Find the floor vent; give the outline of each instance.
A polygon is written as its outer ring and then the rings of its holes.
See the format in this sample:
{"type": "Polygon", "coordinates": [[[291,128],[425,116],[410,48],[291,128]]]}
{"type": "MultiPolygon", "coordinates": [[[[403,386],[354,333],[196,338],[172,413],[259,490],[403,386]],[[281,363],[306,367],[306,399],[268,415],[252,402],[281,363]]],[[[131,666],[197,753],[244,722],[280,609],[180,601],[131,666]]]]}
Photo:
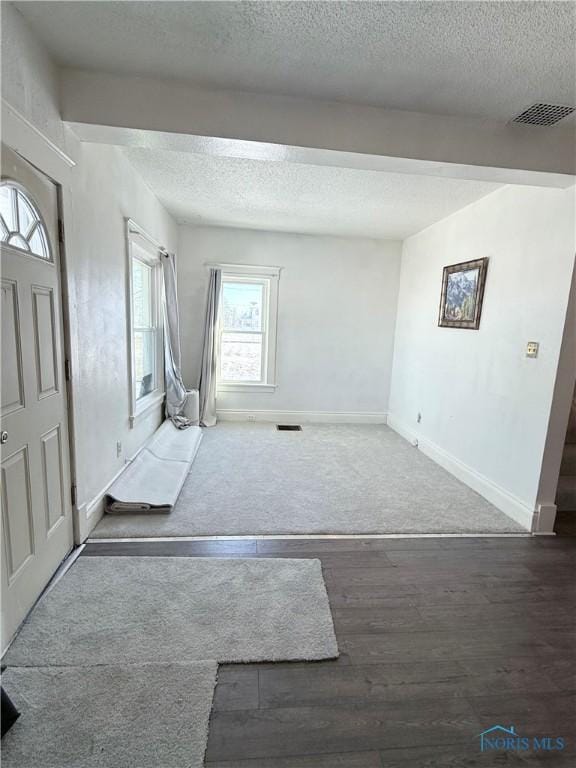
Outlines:
{"type": "Polygon", "coordinates": [[[302,427],[299,425],[295,425],[280,424],[276,425],[277,430],[282,431],[302,431],[302,427]]]}
{"type": "Polygon", "coordinates": [[[544,126],[553,125],[574,112],[576,107],[543,103],[536,103],[522,112],[510,122],[533,125],[544,126]]]}

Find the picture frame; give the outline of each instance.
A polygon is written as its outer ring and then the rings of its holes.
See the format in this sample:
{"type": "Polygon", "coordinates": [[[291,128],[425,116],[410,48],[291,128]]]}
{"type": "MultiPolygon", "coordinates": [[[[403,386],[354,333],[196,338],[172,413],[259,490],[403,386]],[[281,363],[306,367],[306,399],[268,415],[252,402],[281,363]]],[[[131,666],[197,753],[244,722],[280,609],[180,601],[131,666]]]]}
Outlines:
{"type": "Polygon", "coordinates": [[[443,327],[478,330],[479,329],[489,258],[481,258],[444,267],[438,325],[443,327]]]}

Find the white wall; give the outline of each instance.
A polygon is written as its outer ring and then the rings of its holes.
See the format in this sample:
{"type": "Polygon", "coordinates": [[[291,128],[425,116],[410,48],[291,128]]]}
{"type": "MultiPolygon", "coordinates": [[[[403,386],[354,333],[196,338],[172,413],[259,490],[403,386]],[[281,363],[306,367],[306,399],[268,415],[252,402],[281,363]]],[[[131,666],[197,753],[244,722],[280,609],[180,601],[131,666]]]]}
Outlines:
{"type": "Polygon", "coordinates": [[[347,413],[381,415],[387,411],[397,297],[401,245],[397,242],[288,234],[236,229],[181,227],[178,254],[178,267],[184,377],[188,384],[197,385],[202,343],[203,323],[208,274],[205,262],[239,263],[282,267],[279,288],[277,364],[277,388],[275,392],[255,394],[221,393],[218,398],[218,410],[249,411],[347,413]]]}
{"type": "Polygon", "coordinates": [[[419,438],[421,447],[526,525],[530,522],[537,503],[538,487],[574,262],[574,188],[565,191],[515,187],[505,187],[404,241],[390,404],[390,422],[407,436],[419,438]],[[437,327],[443,266],[479,257],[490,257],[480,330],[476,331],[437,327]],[[526,341],[539,341],[541,350],[537,360],[524,357],[526,341]],[[423,414],[421,424],[417,423],[417,413],[423,414]]]}
{"type": "Polygon", "coordinates": [[[32,33],[22,16],[10,3],[2,2],[0,6],[2,61],[2,98],[18,111],[49,139],[60,147],[64,146],[64,130],[59,111],[59,85],[57,69],[42,45],[32,33]]]}
{"type": "Polygon", "coordinates": [[[167,248],[175,250],[177,245],[177,225],[117,148],[79,143],[60,119],[58,108],[58,77],[54,65],[21,16],[12,6],[2,2],[2,86],[3,108],[2,139],[62,185],[66,255],[70,291],[69,299],[73,378],[72,385],[78,503],[79,511],[77,537],[82,539],[97,521],[101,511],[100,494],[124,463],[156,428],[161,418],[160,408],[151,411],[131,429],[129,423],[129,392],[127,346],[125,217],[131,217],[167,248]],[[116,455],[117,440],[123,445],[121,456],[116,455]]]}
{"type": "Polygon", "coordinates": [[[127,268],[125,230],[125,217],[131,217],[154,238],[172,251],[177,248],[177,227],[169,215],[137,174],[118,148],[82,143],[72,177],[71,192],[71,232],[66,244],[66,251],[73,278],[72,308],[75,327],[73,331],[78,347],[78,361],[74,384],[78,495],[79,505],[89,504],[157,427],[161,419],[161,407],[156,408],[139,418],[131,430],[129,422],[129,382],[128,377],[126,283],[127,268]],[[123,442],[122,455],[116,456],[116,441],[123,442]]]}

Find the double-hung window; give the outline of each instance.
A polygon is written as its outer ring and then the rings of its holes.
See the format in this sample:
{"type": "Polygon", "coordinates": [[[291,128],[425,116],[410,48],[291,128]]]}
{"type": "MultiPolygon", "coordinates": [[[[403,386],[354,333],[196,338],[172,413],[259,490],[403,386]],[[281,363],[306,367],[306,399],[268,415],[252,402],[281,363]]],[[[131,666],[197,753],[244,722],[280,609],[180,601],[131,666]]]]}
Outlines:
{"type": "Polygon", "coordinates": [[[152,243],[146,241],[146,237],[136,230],[133,222],[129,222],[128,234],[130,313],[130,364],[131,378],[130,417],[132,424],[136,417],[161,401],[164,395],[163,366],[163,331],[161,293],[162,288],[160,252],[152,243]]]}
{"type": "Polygon", "coordinates": [[[238,266],[222,268],[222,282],[220,302],[219,361],[219,378],[218,389],[222,391],[245,391],[250,388],[272,391],[276,385],[275,376],[277,304],[279,269],[273,268],[238,266]]]}

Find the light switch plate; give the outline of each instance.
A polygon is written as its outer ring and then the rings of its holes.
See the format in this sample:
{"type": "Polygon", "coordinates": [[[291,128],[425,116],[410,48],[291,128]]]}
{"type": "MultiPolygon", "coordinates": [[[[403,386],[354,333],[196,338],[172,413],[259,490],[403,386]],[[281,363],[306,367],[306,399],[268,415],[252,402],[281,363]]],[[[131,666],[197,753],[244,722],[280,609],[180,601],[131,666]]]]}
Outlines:
{"type": "Polygon", "coordinates": [[[526,348],[526,358],[537,358],[539,350],[539,343],[531,341],[527,343],[526,348]]]}

